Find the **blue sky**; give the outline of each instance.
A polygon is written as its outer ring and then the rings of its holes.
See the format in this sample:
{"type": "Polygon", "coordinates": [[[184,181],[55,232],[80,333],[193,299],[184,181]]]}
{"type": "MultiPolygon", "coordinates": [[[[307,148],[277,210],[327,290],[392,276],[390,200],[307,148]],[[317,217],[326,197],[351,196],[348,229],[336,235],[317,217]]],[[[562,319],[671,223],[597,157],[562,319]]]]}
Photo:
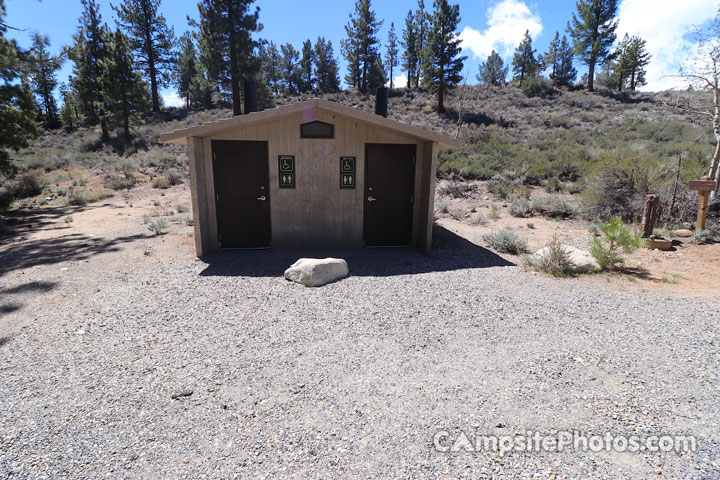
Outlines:
{"type": "MultiPolygon", "coordinates": [[[[459,27],[463,41],[464,54],[468,56],[466,67],[469,82],[473,84],[479,62],[496,48],[507,61],[526,29],[530,31],[539,52],[544,51],[557,30],[563,32],[575,6],[575,0],[543,0],[532,2],[520,0],[459,0],[462,21],[459,27]]],[[[677,71],[684,49],[692,47],[687,35],[693,25],[704,23],[717,13],[717,0],[621,0],[619,9],[620,33],[639,34],[648,40],[648,49],[655,55],[648,72],[649,90],[677,86],[677,80],[666,76],[677,71]]],[[[306,38],[316,39],[320,35],[332,40],[336,55],[344,67],[339,46],[349,14],[353,9],[354,0],[335,0],[331,4],[326,0],[257,0],[256,5],[260,7],[260,18],[264,28],[260,35],[279,44],[289,42],[299,48],[306,38]]],[[[53,51],[58,52],[62,46],[71,43],[82,8],[79,0],[6,0],[8,23],[27,32],[9,32],[22,46],[28,46],[30,33],[36,30],[51,37],[53,51]]],[[[378,17],[385,20],[380,35],[384,45],[390,22],[395,22],[397,33],[401,34],[407,10],[416,8],[416,0],[375,1],[372,6],[378,17]]],[[[188,29],[186,16],[197,18],[197,0],[164,0],[161,10],[178,35],[188,29]]],[[[111,1],[101,0],[103,19],[113,26],[114,15],[110,5],[111,1]]],[[[64,81],[71,70],[70,62],[66,62],[59,78],[64,81]]],[[[171,88],[162,93],[169,102],[173,96],[171,88]]],[[[431,8],[432,0],[425,0],[431,8]]]]}

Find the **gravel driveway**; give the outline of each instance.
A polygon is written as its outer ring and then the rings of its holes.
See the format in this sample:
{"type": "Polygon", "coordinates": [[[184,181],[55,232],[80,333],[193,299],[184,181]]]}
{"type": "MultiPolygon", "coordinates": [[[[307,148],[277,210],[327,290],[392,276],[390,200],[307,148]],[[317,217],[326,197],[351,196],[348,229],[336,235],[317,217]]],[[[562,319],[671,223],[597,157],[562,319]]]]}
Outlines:
{"type": "Polygon", "coordinates": [[[287,282],[279,276],[298,254],[262,252],[220,254],[205,262],[180,259],[162,261],[124,260],[122,247],[29,270],[0,272],[0,478],[402,478],[513,477],[557,478],[720,478],[720,340],[717,301],[640,295],[597,279],[556,279],[532,274],[486,250],[454,238],[429,257],[408,250],[345,252],[352,276],[316,290],[287,282]],[[432,447],[436,432],[507,435],[529,430],[550,433],[563,430],[630,435],[688,434],[697,437],[697,452],[665,454],[567,451],[556,453],[441,452],[432,447]]]}

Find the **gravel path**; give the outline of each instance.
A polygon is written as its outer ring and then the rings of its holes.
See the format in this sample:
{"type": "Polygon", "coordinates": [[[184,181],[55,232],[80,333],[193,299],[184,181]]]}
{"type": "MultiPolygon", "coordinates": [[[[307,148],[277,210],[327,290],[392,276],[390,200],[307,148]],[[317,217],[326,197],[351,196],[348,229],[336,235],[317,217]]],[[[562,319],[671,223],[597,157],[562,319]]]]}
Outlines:
{"type": "Polygon", "coordinates": [[[603,284],[603,280],[554,279],[528,273],[486,250],[463,243],[443,247],[432,258],[401,250],[347,253],[351,277],[315,290],[287,282],[279,276],[296,255],[266,252],[220,254],[207,263],[181,259],[161,262],[137,259],[121,268],[106,267],[121,258],[122,250],[101,252],[80,260],[60,262],[27,274],[0,272],[3,318],[0,328],[0,478],[402,478],[513,477],[554,478],[720,478],[720,340],[717,301],[640,295],[603,284]],[[686,454],[590,452],[537,453],[439,452],[433,448],[433,434],[442,429],[480,434],[568,430],[632,435],[691,434],[698,438],[698,451],[686,454]]]}

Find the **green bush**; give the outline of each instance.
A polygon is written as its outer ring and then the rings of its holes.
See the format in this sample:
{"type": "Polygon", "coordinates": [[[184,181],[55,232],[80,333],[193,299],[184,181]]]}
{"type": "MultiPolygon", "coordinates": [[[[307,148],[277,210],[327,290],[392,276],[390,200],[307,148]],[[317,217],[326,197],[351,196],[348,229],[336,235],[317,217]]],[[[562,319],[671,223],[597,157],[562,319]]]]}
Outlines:
{"type": "Polygon", "coordinates": [[[10,206],[14,198],[14,188],[9,185],[5,186],[0,186],[0,209],[4,209],[10,206]]]}
{"type": "Polygon", "coordinates": [[[537,77],[532,78],[524,78],[522,86],[522,90],[526,97],[530,98],[535,97],[547,97],[552,95],[555,91],[551,82],[543,78],[537,77]]]}
{"type": "Polygon", "coordinates": [[[543,215],[554,218],[567,218],[576,214],[577,212],[576,208],[569,202],[560,196],[554,195],[549,195],[551,196],[536,197],[532,200],[531,207],[532,211],[537,212],[543,215]]]}
{"type": "Polygon", "coordinates": [[[533,212],[529,200],[523,197],[515,198],[510,205],[510,211],[511,215],[516,217],[523,218],[531,217],[533,212]]]}
{"type": "Polygon", "coordinates": [[[605,271],[610,270],[615,271],[619,269],[618,265],[624,262],[621,253],[629,254],[633,252],[641,246],[642,238],[641,232],[632,229],[624,225],[621,217],[617,216],[612,218],[598,227],[602,234],[600,237],[594,238],[591,245],[590,252],[597,261],[601,269],[605,271]]]}
{"type": "Polygon", "coordinates": [[[720,235],[720,226],[714,225],[702,230],[695,232],[694,237],[695,241],[702,244],[706,244],[715,243],[720,235]]]}
{"type": "Polygon", "coordinates": [[[499,232],[490,233],[483,235],[482,239],[494,249],[502,253],[507,253],[516,255],[527,252],[527,241],[511,230],[506,229],[499,232]]]}
{"type": "Polygon", "coordinates": [[[153,177],[152,184],[154,188],[165,189],[169,188],[171,186],[171,182],[169,178],[165,176],[158,176],[154,178],[153,177]]]}
{"type": "Polygon", "coordinates": [[[157,235],[162,235],[168,233],[170,227],[166,220],[162,219],[159,219],[155,221],[148,225],[148,229],[153,232],[157,235]]]}
{"type": "Polygon", "coordinates": [[[43,175],[39,172],[35,171],[36,172],[27,172],[17,177],[16,181],[16,185],[14,193],[15,198],[21,199],[23,198],[32,197],[40,194],[47,183],[43,175]]]}
{"type": "Polygon", "coordinates": [[[563,277],[573,274],[572,264],[570,253],[563,243],[554,235],[552,241],[546,247],[543,255],[527,256],[524,259],[525,265],[538,271],[558,277],[563,277]]]}
{"type": "Polygon", "coordinates": [[[105,186],[110,189],[115,190],[131,189],[135,185],[135,181],[134,176],[130,175],[126,175],[121,173],[115,173],[107,176],[105,180],[105,186]]]}
{"type": "Polygon", "coordinates": [[[107,191],[103,189],[89,189],[87,190],[73,191],[69,196],[67,200],[68,204],[77,206],[95,202],[112,196],[112,194],[107,191]]]}
{"type": "Polygon", "coordinates": [[[182,183],[182,176],[177,170],[173,169],[166,171],[165,175],[169,182],[171,186],[178,185],[182,183]]]}

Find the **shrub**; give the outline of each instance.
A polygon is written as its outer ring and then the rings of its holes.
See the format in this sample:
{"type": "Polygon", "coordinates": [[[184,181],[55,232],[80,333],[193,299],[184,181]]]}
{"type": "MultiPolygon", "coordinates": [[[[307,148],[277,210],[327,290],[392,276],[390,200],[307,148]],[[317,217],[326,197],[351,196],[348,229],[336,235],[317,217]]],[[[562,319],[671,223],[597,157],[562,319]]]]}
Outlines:
{"type": "Polygon", "coordinates": [[[157,235],[162,235],[168,233],[170,227],[166,220],[162,219],[158,219],[147,226],[149,230],[157,235]]]}
{"type": "Polygon", "coordinates": [[[490,215],[491,219],[496,220],[500,219],[501,218],[499,209],[497,205],[492,205],[490,215]]]}
{"type": "Polygon", "coordinates": [[[640,247],[642,240],[642,234],[624,225],[621,217],[617,216],[612,218],[607,222],[602,224],[598,227],[602,233],[601,237],[594,238],[591,245],[590,252],[597,261],[601,269],[605,271],[609,270],[618,271],[618,265],[623,263],[624,261],[620,254],[622,252],[629,254],[633,252],[640,247]]]}
{"type": "Polygon", "coordinates": [[[557,237],[554,235],[552,241],[545,247],[543,255],[527,256],[524,259],[525,264],[531,268],[557,277],[569,276],[573,273],[573,265],[569,251],[557,237]]]}
{"type": "Polygon", "coordinates": [[[168,181],[171,186],[178,185],[182,183],[182,176],[177,170],[173,169],[166,171],[165,176],[168,180],[168,181]]]}
{"type": "Polygon", "coordinates": [[[530,192],[528,188],[522,185],[522,180],[513,172],[505,172],[507,173],[493,175],[487,183],[488,191],[499,196],[502,199],[522,197],[528,197],[530,192]]]}
{"type": "Polygon", "coordinates": [[[478,213],[476,214],[471,216],[469,222],[470,224],[475,226],[482,225],[486,224],[488,220],[487,219],[482,213],[478,213]]]}
{"type": "Polygon", "coordinates": [[[169,178],[165,176],[158,176],[154,178],[153,177],[152,184],[154,188],[165,189],[169,188],[171,186],[171,182],[169,178]]]}
{"type": "Polygon", "coordinates": [[[511,230],[506,229],[495,233],[489,233],[482,236],[483,240],[496,250],[502,253],[516,254],[525,253],[527,250],[527,241],[511,230]]]}
{"type": "Polygon", "coordinates": [[[538,96],[541,97],[548,97],[554,93],[554,89],[551,82],[542,78],[525,78],[522,87],[523,93],[530,98],[538,96]]]}
{"type": "Polygon", "coordinates": [[[7,185],[8,186],[0,186],[0,209],[7,208],[12,203],[14,196],[14,190],[11,186],[7,185]]]}
{"type": "Polygon", "coordinates": [[[446,215],[449,211],[448,208],[449,208],[447,203],[443,202],[441,202],[437,204],[436,210],[440,212],[441,213],[445,213],[446,215]]]}
{"type": "Polygon", "coordinates": [[[74,191],[70,194],[68,200],[68,204],[73,205],[84,205],[88,203],[92,203],[112,196],[109,192],[103,189],[94,189],[88,190],[74,191]]]}
{"type": "Polygon", "coordinates": [[[550,217],[556,217],[565,218],[573,216],[576,212],[576,208],[562,197],[555,195],[549,195],[551,196],[537,197],[532,200],[531,208],[533,212],[537,212],[550,217]]]}
{"type": "Polygon", "coordinates": [[[186,213],[190,210],[188,206],[184,205],[177,205],[176,208],[177,213],[186,213]]]}
{"type": "Polygon", "coordinates": [[[14,196],[19,199],[36,196],[40,194],[47,183],[43,175],[38,172],[28,172],[21,175],[17,178],[14,196]]]}
{"type": "Polygon", "coordinates": [[[717,241],[717,237],[720,236],[720,227],[715,225],[702,230],[695,232],[694,237],[695,241],[702,244],[708,244],[713,243],[717,241]]]}
{"type": "Polygon", "coordinates": [[[134,186],[135,182],[134,176],[130,175],[130,176],[120,173],[120,174],[115,173],[107,176],[105,180],[105,186],[113,190],[117,190],[130,189],[134,186]]]}
{"type": "Polygon", "coordinates": [[[522,218],[526,218],[532,216],[532,210],[529,202],[525,197],[520,197],[513,200],[510,206],[510,211],[511,215],[517,217],[522,218]]]}
{"type": "Polygon", "coordinates": [[[460,181],[453,176],[450,180],[445,183],[438,189],[441,196],[448,196],[454,198],[466,198],[470,192],[474,191],[477,187],[465,181],[460,181]]]}
{"type": "Polygon", "coordinates": [[[192,226],[194,225],[194,221],[193,217],[186,217],[182,219],[181,218],[181,223],[188,226],[192,226]]]}
{"type": "Polygon", "coordinates": [[[64,220],[65,223],[72,223],[74,220],[72,216],[66,216],[64,220]]]}

